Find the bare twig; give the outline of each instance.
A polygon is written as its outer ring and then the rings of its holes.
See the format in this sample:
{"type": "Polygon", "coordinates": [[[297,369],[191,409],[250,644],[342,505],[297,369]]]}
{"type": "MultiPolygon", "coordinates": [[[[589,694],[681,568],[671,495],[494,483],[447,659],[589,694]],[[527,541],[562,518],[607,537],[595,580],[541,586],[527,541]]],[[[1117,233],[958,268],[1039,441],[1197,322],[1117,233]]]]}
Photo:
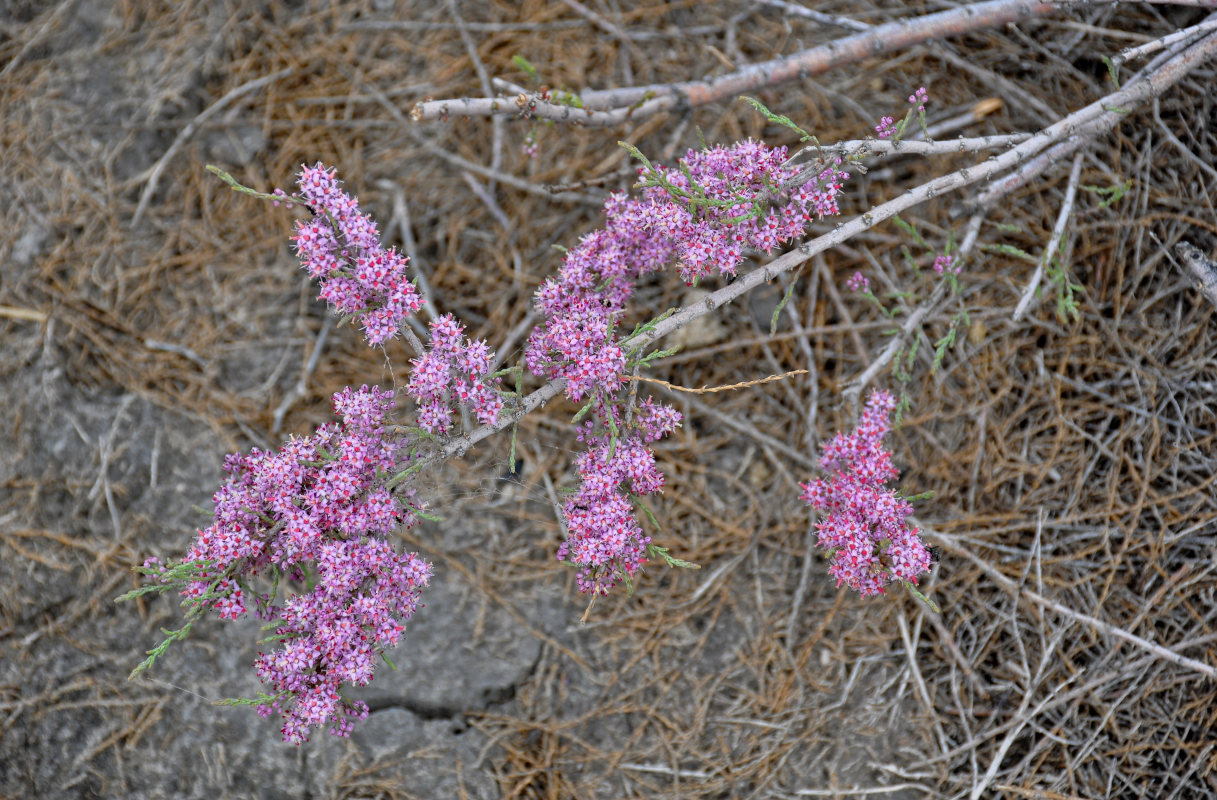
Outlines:
{"type": "Polygon", "coordinates": [[[471,32],[485,33],[544,32],[582,28],[587,27],[587,21],[579,20],[569,20],[541,23],[514,22],[506,23],[498,23],[463,21],[459,23],[416,20],[361,20],[341,24],[338,29],[342,32],[454,30],[462,27],[471,32]]]}
{"type": "Polygon", "coordinates": [[[272,424],[272,431],[276,436],[282,432],[282,424],[287,412],[307,391],[308,383],[316,369],[322,351],[329,333],[333,326],[333,317],[327,314],[325,320],[318,334],[308,361],[298,380],[291,390],[286,394],[274,412],[272,424]]]}
{"type": "Polygon", "coordinates": [[[466,183],[499,224],[505,232],[510,232],[513,228],[512,223],[493,196],[492,192],[493,182],[488,187],[484,187],[471,172],[465,170],[462,175],[466,183]]]}
{"type": "Polygon", "coordinates": [[[47,314],[38,310],[4,305],[0,305],[0,318],[6,318],[45,323],[48,318],[47,314]]]}
{"type": "Polygon", "coordinates": [[[1208,677],[1217,680],[1217,668],[1184,656],[1172,649],[1162,646],[1091,616],[1074,610],[1019,585],[958,542],[956,538],[934,533],[919,522],[915,522],[920,528],[949,549],[967,558],[979,568],[990,578],[1009,592],[1016,593],[1037,604],[1072,618],[1106,635],[1123,640],[1160,658],[1208,677]]]}
{"type": "Polygon", "coordinates": [[[809,78],[840,66],[903,49],[931,39],[958,35],[981,29],[996,27],[1030,16],[1041,16],[1059,11],[1060,4],[1028,2],[1024,0],[992,0],[918,18],[876,26],[863,32],[788,56],[748,66],[730,74],[706,80],[579,93],[583,108],[547,103],[536,96],[523,94],[513,99],[494,97],[443,99],[419,102],[410,113],[415,121],[434,121],[456,116],[527,115],[551,121],[606,128],[630,120],[639,120],[665,110],[695,107],[798,79],[809,78]]]}
{"type": "MultiPolygon", "coordinates": [[[[1166,90],[1190,71],[1217,53],[1217,35],[1202,40],[1138,80],[1043,129],[1037,136],[998,156],[927,182],[842,224],[831,232],[804,243],[765,265],[748,273],[693,305],[685,307],[629,341],[632,348],[645,348],[702,316],[741,297],[757,287],[802,264],[814,256],[914,206],[987,179],[1024,161],[1084,124],[1102,116],[1108,106],[1134,107],[1166,90]]],[[[448,441],[433,458],[442,459],[463,454],[474,444],[514,424],[521,418],[558,395],[566,385],[566,379],[553,380],[524,398],[520,408],[504,416],[494,426],[483,426],[448,441]]],[[[854,405],[863,385],[859,378],[845,392],[853,391],[854,405]]],[[[974,231],[970,230],[968,239],[975,240],[974,231]]],[[[807,461],[806,457],[798,454],[798,461],[807,461]]],[[[980,216],[973,217],[978,229],[980,216]]]]}
{"type": "Polygon", "coordinates": [[[753,0],[756,4],[763,5],[779,9],[792,16],[797,16],[827,25],[832,25],[856,31],[868,31],[874,26],[846,17],[820,12],[782,0],[753,0]]]}
{"type": "MultiPolygon", "coordinates": [[[[950,140],[932,141],[902,140],[898,141],[874,139],[854,140],[845,141],[821,148],[827,157],[869,156],[890,154],[941,155],[978,152],[1011,147],[1031,139],[1034,134],[1026,133],[962,138],[950,140]]],[[[799,153],[818,153],[816,148],[806,148],[799,153]]]]}
{"type": "MultiPolygon", "coordinates": [[[[469,32],[455,0],[448,0],[447,4],[456,24],[465,48],[474,67],[483,91],[488,95],[494,93],[490,77],[478,52],[477,46],[469,32]]],[[[492,156],[490,168],[495,171],[499,171],[502,165],[503,121],[501,117],[494,117],[493,124],[492,156]]],[[[487,191],[492,195],[495,190],[493,181],[487,191]]]]}
{"type": "Polygon", "coordinates": [[[1083,154],[1079,153],[1075,155],[1064,199],[1054,228],[1037,267],[1030,281],[1025,289],[1012,317],[1015,322],[1021,321],[1035,297],[1045,273],[1065,235],[1065,230],[1073,211],[1080,175],[1083,158],[1083,154]]]}
{"type": "Polygon", "coordinates": [[[789,376],[807,374],[809,370],[801,369],[778,375],[772,375],[761,379],[714,387],[706,387],[694,389],[678,386],[662,380],[645,376],[627,375],[622,375],[622,380],[647,382],[663,386],[674,391],[698,394],[713,393],[751,387],[781,380],[789,376]]]}
{"type": "MultiPolygon", "coordinates": [[[[1131,109],[1124,101],[1132,99],[1117,91],[1098,104],[1091,104],[1089,114],[1077,117],[1076,123],[1068,132],[1064,140],[1031,158],[1000,180],[995,182],[973,202],[976,207],[985,207],[1021,187],[1086,144],[1115,127],[1131,109]]],[[[1216,34],[1211,34],[1190,46],[1176,45],[1176,51],[1162,55],[1130,80],[1125,86],[1145,86],[1144,77],[1151,75],[1162,75],[1166,66],[1179,64],[1177,58],[1184,52],[1196,52],[1196,48],[1203,46],[1207,53],[1216,34]]],[[[1132,101],[1137,105],[1149,98],[1139,97],[1132,101]]],[[[1158,92],[1151,89],[1151,96],[1156,97],[1158,92]]]]}
{"type": "Polygon", "coordinates": [[[1210,16],[1200,23],[1159,38],[1136,47],[1128,48],[1120,52],[1112,61],[1115,66],[1119,66],[1131,60],[1151,54],[1217,29],[1217,14],[1210,16]]]}

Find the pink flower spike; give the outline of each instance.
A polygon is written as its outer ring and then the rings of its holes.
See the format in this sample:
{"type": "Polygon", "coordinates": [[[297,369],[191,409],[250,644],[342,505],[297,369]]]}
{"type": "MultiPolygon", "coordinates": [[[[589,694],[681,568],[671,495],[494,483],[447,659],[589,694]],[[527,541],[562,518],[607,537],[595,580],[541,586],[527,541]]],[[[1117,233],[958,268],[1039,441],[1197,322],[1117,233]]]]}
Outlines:
{"type": "MultiPolygon", "coordinates": [[[[333,169],[318,163],[301,169],[298,186],[315,217],[296,222],[295,248],[304,268],[320,285],[319,298],[326,300],[339,314],[352,314],[363,328],[369,345],[377,346],[396,336],[403,321],[422,306],[422,301],[406,274],[407,257],[380,245],[377,225],[359,210],[358,201],[341,190],[333,169]]],[[[275,198],[288,198],[281,190],[275,190],[275,198]]]]}
{"type": "Polygon", "coordinates": [[[899,580],[915,583],[930,567],[930,555],[917,530],[908,524],[907,519],[913,512],[912,505],[884,486],[898,475],[882,440],[890,429],[889,416],[895,407],[895,399],[888,392],[874,391],[869,397],[858,425],[852,432],[839,434],[822,447],[821,467],[830,473],[829,478],[817,478],[803,485],[803,499],[823,514],[817,526],[820,546],[833,554],[829,573],[864,596],[882,593],[888,583],[899,580]]]}
{"type": "Polygon", "coordinates": [[[484,341],[469,341],[463,335],[463,328],[450,313],[434,319],[430,326],[430,350],[412,362],[414,369],[406,389],[419,405],[418,425],[430,433],[446,433],[453,417],[453,405],[458,404],[472,410],[480,423],[494,425],[504,404],[496,391],[500,379],[486,376],[495,355],[484,341]]]}

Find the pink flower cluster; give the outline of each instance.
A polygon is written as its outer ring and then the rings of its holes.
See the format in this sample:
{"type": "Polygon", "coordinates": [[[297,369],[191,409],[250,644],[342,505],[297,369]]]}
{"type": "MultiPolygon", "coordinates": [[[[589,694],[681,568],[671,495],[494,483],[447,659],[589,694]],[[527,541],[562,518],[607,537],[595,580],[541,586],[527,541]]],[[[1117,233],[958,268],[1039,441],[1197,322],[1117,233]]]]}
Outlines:
{"type": "Polygon", "coordinates": [[[889,116],[885,116],[881,118],[879,124],[874,129],[878,138],[882,139],[886,139],[891,137],[895,131],[895,127],[893,118],[889,116]]]}
{"type": "MultiPolygon", "coordinates": [[[[321,283],[320,296],[340,313],[353,315],[362,323],[368,343],[375,346],[395,336],[402,321],[421,307],[422,301],[406,274],[407,258],[395,250],[381,247],[376,224],[359,210],[357,201],[341,190],[332,170],[319,163],[312,167],[303,167],[298,183],[301,194],[314,214],[312,219],[298,221],[293,239],[298,256],[309,275],[321,283]]],[[[287,198],[279,189],[275,195],[287,198]]]]}
{"type": "Polygon", "coordinates": [[[916,584],[918,576],[930,569],[930,555],[916,528],[911,528],[907,521],[913,510],[910,504],[883,485],[899,476],[882,440],[890,429],[889,416],[895,407],[895,399],[887,392],[876,391],[870,395],[857,428],[849,434],[839,434],[823,446],[820,466],[832,474],[828,479],[816,478],[804,485],[803,499],[824,514],[817,526],[819,545],[834,553],[829,571],[840,583],[846,583],[864,596],[882,593],[886,585],[896,579],[916,584]]]}
{"type": "Polygon", "coordinates": [[[532,332],[525,355],[526,368],[541,377],[566,379],[565,394],[576,402],[591,394],[603,425],[600,434],[583,433],[588,449],[578,460],[581,488],[563,506],[569,540],[561,546],[558,557],[580,566],[579,585],[583,592],[604,593],[620,580],[633,575],[644,560],[648,541],[637,521],[627,492],[642,494],[660,491],[664,481],[646,444],[673,430],[680,420],[676,410],[648,403],[636,410],[638,429],[621,432],[622,407],[620,375],[627,367],[626,355],[612,334],[639,277],[677,261],[682,278],[690,283],[713,272],[733,276],[747,247],[770,252],[775,246],[803,235],[811,219],[839,213],[837,197],[848,174],[832,166],[813,176],[800,176],[800,166],[786,166],[787,150],[750,141],[688,153],[676,168],[641,170],[646,191],[637,199],[614,193],[605,204],[606,227],[584,237],[568,254],[560,271],[538,290],[534,301],[546,320],[532,332]]]}
{"type": "Polygon", "coordinates": [[[924,113],[926,104],[928,101],[928,94],[927,90],[924,86],[919,88],[906,99],[910,105],[914,106],[916,111],[924,113]]]}
{"type": "Polygon", "coordinates": [[[464,327],[449,313],[432,320],[430,349],[419,358],[412,361],[414,368],[407,389],[418,403],[418,425],[431,433],[446,433],[452,421],[452,406],[454,401],[471,409],[481,423],[494,425],[504,404],[491,381],[485,377],[491,366],[492,353],[485,341],[470,341],[463,336],[464,327]]]}
{"type": "Polygon", "coordinates": [[[306,742],[311,727],[332,723],[331,734],[344,735],[350,731],[351,718],[366,716],[366,707],[341,701],[338,692],[341,684],[367,685],[379,654],[396,645],[430,575],[430,566],[413,554],[400,554],[383,538],[401,525],[415,522],[413,511],[400,505],[383,484],[382,477],[398,465],[398,443],[384,436],[393,401],[391,392],[365,386],[358,390],[348,387],[332,398],[342,424],[321,426],[312,437],[289,440],[279,451],[229,455],[225,463],[229,481],[214,494],[214,522],[199,533],[183,561],[208,562],[208,570],[181,593],[188,598],[209,598],[222,618],[236,618],[246,612],[242,581],[269,568],[279,575],[300,579],[311,570],[314,588],[301,591],[277,606],[270,597],[259,597],[268,618],[277,615],[280,649],[260,655],[254,665],[259,677],[275,689],[277,700],[258,709],[264,715],[280,711],[285,741],[306,742]]]}
{"type": "Polygon", "coordinates": [[[612,394],[626,360],[620,348],[611,341],[610,333],[631,294],[637,278],[677,260],[682,278],[689,283],[714,271],[731,276],[741,262],[746,247],[767,251],[803,235],[811,219],[840,213],[836,198],[849,175],[831,166],[788,192],[783,203],[774,194],[775,188],[795,182],[800,176],[800,166],[785,166],[787,151],[782,147],[771,149],[761,142],[745,141],[736,145],[689,152],[676,169],[656,168],[641,199],[614,193],[605,204],[606,227],[584,237],[576,248],[569,252],[560,271],[536,292],[535,304],[547,319],[531,334],[525,360],[530,371],[547,379],[566,378],[566,394],[576,402],[595,388],[612,394]],[[770,209],[768,201],[780,202],[770,209]],[[678,193],[675,197],[664,182],[678,193]]]}
{"type": "MultiPolygon", "coordinates": [[[[578,458],[577,467],[581,480],[578,490],[563,506],[568,538],[558,549],[558,560],[567,560],[580,568],[577,581],[580,592],[604,596],[622,579],[632,577],[646,558],[646,548],[652,539],[644,535],[635,515],[630,496],[661,492],[665,478],[655,465],[654,454],[646,445],[672,432],[680,423],[681,414],[669,406],[656,406],[649,398],[636,408],[632,428],[613,439],[602,431],[596,433],[594,423],[586,423],[578,438],[590,447],[578,458]]],[[[604,415],[612,414],[620,430],[619,411],[614,407],[601,408],[604,415]]]]}
{"type": "Polygon", "coordinates": [[[778,245],[801,237],[811,219],[840,214],[837,197],[849,175],[837,169],[842,161],[788,191],[785,202],[772,195],[775,189],[799,179],[802,168],[796,165],[786,166],[788,154],[786,147],[770,148],[762,142],[747,140],[731,146],[688,152],[677,168],[656,167],[658,175],[647,177],[648,189],[642,201],[652,228],[677,245],[682,279],[689,283],[715,269],[730,276],[742,260],[745,246],[770,253],[778,245]],[[776,204],[758,213],[757,200],[770,197],[776,204]],[[679,193],[674,197],[671,190],[656,181],[660,178],[679,193]]]}
{"type": "Polygon", "coordinates": [[[936,273],[940,274],[948,273],[958,275],[961,271],[963,266],[956,266],[954,257],[950,255],[938,255],[934,261],[932,267],[936,273]]]}
{"type": "Polygon", "coordinates": [[[633,291],[634,282],[640,275],[662,268],[676,256],[675,244],[647,230],[650,219],[644,203],[614,192],[605,204],[606,226],[585,236],[574,250],[569,251],[558,274],[548,279],[535,294],[535,306],[547,320],[532,331],[525,354],[526,367],[534,374],[549,378],[567,378],[566,395],[576,401],[595,388],[611,393],[619,389],[618,376],[625,368],[625,355],[609,334],[633,291]]]}
{"type": "Polygon", "coordinates": [[[856,292],[864,292],[869,291],[870,283],[869,279],[859,271],[857,271],[846,280],[846,285],[849,290],[856,292]]]}

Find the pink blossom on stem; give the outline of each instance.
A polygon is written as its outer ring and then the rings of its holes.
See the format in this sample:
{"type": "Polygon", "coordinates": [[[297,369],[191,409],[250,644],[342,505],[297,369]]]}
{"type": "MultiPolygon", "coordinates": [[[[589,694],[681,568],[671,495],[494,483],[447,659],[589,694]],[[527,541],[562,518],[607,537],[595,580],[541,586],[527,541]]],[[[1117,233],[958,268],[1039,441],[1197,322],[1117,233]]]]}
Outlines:
{"type": "Polygon", "coordinates": [[[833,553],[829,573],[864,596],[882,593],[889,582],[900,580],[915,584],[921,574],[930,570],[930,555],[916,528],[906,522],[913,510],[911,504],[883,485],[899,476],[882,441],[890,429],[889,416],[895,406],[895,399],[887,392],[875,391],[869,397],[858,425],[853,432],[839,434],[822,447],[820,466],[831,475],[827,478],[816,478],[804,485],[803,499],[823,514],[817,526],[819,545],[833,553]]]}
{"type": "Polygon", "coordinates": [[[331,734],[347,735],[354,720],[366,716],[367,707],[340,700],[339,689],[345,684],[361,686],[369,682],[379,655],[398,644],[404,623],[418,607],[418,596],[430,577],[430,565],[413,554],[397,552],[384,537],[401,526],[415,523],[414,510],[392,496],[382,479],[399,465],[399,442],[386,437],[386,427],[393,405],[392,393],[365,386],[336,393],[332,401],[342,424],[321,426],[312,437],[291,439],[277,451],[252,450],[248,455],[231,454],[224,462],[229,481],[214,494],[214,522],[199,533],[183,561],[207,564],[182,595],[212,605],[222,618],[236,618],[247,612],[244,586],[251,577],[266,571],[298,580],[306,570],[314,574],[313,589],[300,588],[280,606],[269,596],[257,596],[267,618],[279,618],[275,633],[281,645],[254,662],[259,677],[273,688],[276,700],[259,707],[259,714],[281,713],[285,741],[306,742],[311,728],[329,724],[331,734]]]}
{"type": "Polygon", "coordinates": [[[910,105],[914,106],[917,112],[924,112],[926,104],[928,101],[928,94],[927,90],[924,86],[918,88],[914,93],[909,96],[907,100],[910,105]]]}
{"type": "Polygon", "coordinates": [[[676,262],[683,280],[690,283],[713,272],[733,276],[746,248],[767,251],[802,236],[813,219],[839,214],[838,195],[849,175],[839,169],[840,160],[796,186],[803,167],[787,164],[787,151],[748,140],[735,145],[688,152],[677,167],[641,171],[645,188],[640,198],[613,193],[605,204],[606,227],[585,236],[567,255],[560,270],[535,293],[535,306],[546,318],[531,334],[524,358],[528,370],[546,379],[564,379],[566,396],[577,402],[592,396],[602,428],[589,420],[579,436],[589,447],[577,460],[581,486],[562,508],[568,538],[557,555],[579,566],[579,590],[600,595],[636,572],[645,558],[649,542],[636,519],[630,496],[661,491],[664,479],[647,444],[674,429],[680,418],[675,409],[647,402],[636,408],[632,426],[626,426],[620,376],[627,368],[627,356],[612,335],[640,276],[676,262]]]}
{"type": "Polygon", "coordinates": [[[547,379],[566,378],[566,395],[577,402],[594,390],[611,395],[619,388],[616,382],[625,365],[625,356],[609,335],[624,310],[638,277],[676,262],[683,280],[690,283],[714,272],[733,276],[747,247],[768,252],[803,235],[812,219],[839,214],[838,197],[849,174],[839,169],[840,163],[824,168],[810,180],[775,197],[775,189],[799,179],[803,167],[786,164],[788,151],[748,140],[735,145],[688,152],[677,168],[656,167],[641,197],[635,199],[616,192],[605,203],[606,227],[585,236],[567,255],[557,275],[548,279],[535,295],[536,309],[545,315],[545,322],[533,330],[526,353],[526,365],[531,372],[547,379]]]}
{"type": "Polygon", "coordinates": [[[881,118],[879,124],[874,129],[878,138],[882,139],[886,139],[891,137],[895,131],[894,122],[893,118],[889,116],[885,116],[881,118]]]}
{"type": "MultiPolygon", "coordinates": [[[[636,407],[634,422],[629,430],[613,437],[602,431],[596,432],[594,423],[585,423],[578,438],[590,446],[576,461],[581,482],[577,492],[562,506],[568,538],[559,548],[557,557],[579,566],[577,584],[581,592],[605,596],[617,583],[634,575],[645,560],[650,537],[644,534],[634,512],[631,496],[662,492],[665,477],[655,464],[654,454],[647,444],[673,431],[680,423],[680,413],[668,406],[656,406],[649,398],[636,407]]],[[[603,407],[602,415],[612,415],[619,430],[622,426],[617,407],[603,407]]]]}
{"type": "Polygon", "coordinates": [[[492,354],[485,341],[469,341],[463,335],[463,326],[449,313],[432,321],[430,349],[412,362],[414,367],[407,390],[419,405],[418,425],[431,433],[446,433],[451,422],[453,404],[460,404],[470,409],[481,423],[494,425],[504,404],[495,388],[498,380],[486,376],[492,361],[492,354]]]}
{"type": "MultiPolygon", "coordinates": [[[[321,286],[319,295],[340,313],[354,315],[362,325],[369,345],[378,345],[396,335],[401,321],[421,307],[422,301],[406,274],[408,258],[394,250],[381,247],[376,224],[359,210],[357,201],[340,189],[334,171],[319,163],[312,167],[303,166],[298,183],[302,195],[315,215],[312,219],[298,221],[293,241],[303,267],[321,286]]],[[[275,196],[287,198],[281,190],[276,190],[275,196]]]]}
{"type": "Polygon", "coordinates": [[[851,291],[858,292],[864,292],[869,290],[870,282],[868,278],[863,275],[860,271],[857,271],[847,279],[846,284],[847,288],[851,291]]]}

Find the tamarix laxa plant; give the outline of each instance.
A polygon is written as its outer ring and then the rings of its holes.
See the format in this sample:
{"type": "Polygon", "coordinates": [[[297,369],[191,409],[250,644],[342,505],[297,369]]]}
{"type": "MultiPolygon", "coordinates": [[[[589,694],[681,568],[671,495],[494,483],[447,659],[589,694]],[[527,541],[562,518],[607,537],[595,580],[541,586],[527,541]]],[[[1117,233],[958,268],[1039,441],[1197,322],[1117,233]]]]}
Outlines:
{"type": "MultiPolygon", "coordinates": [[[[577,587],[594,598],[632,581],[648,559],[691,568],[645,535],[637,513],[653,517],[641,498],[661,491],[665,482],[650,445],[678,428],[682,416],[672,407],[638,396],[638,382],[625,379],[669,351],[646,352],[641,343],[663,317],[638,324],[628,336],[617,335],[638,277],[674,265],[688,284],[713,275],[733,276],[749,250],[766,252],[804,236],[811,221],[839,214],[838,195],[848,176],[840,159],[821,160],[817,167],[795,164],[784,149],[748,141],[689,153],[670,169],[641,158],[640,195],[612,194],[605,205],[606,224],[570,249],[559,272],[536,291],[535,304],[544,319],[530,335],[521,365],[488,375],[497,358],[486,342],[468,340],[458,319],[446,314],[431,320],[425,343],[402,323],[424,303],[408,274],[408,258],[380,244],[377,227],[322,163],[301,169],[298,194],[256,192],[215,168],[209,168],[241,193],[309,209],[311,217],[297,221],[294,242],[303,267],[320,285],[320,297],[346,318],[359,324],[374,347],[402,332],[417,354],[403,392],[415,402],[414,427],[390,424],[395,393],[378,388],[345,389],[333,397],[340,424],[323,426],[308,438],[292,438],[277,451],[230,455],[224,464],[230,478],[214,497],[214,517],[182,559],[165,565],[151,558],[141,570],[151,583],[123,597],[177,590],[188,618],[135,671],[145,669],[209,609],[230,620],[253,608],[272,632],[254,667],[269,691],[250,701],[263,714],[280,713],[284,740],[301,744],[317,726],[345,736],[368,708],[343,696],[343,687],[366,685],[417,609],[432,568],[415,554],[398,552],[390,537],[426,515],[410,480],[469,430],[452,432],[461,406],[489,431],[505,429],[536,404],[500,388],[500,376],[526,369],[583,406],[573,421],[584,452],[575,459],[579,483],[560,508],[566,538],[555,556],[577,568],[577,587]]],[[[822,544],[835,550],[834,575],[866,595],[894,579],[912,584],[928,565],[916,533],[885,519],[909,507],[881,487],[893,470],[881,443],[890,406],[872,398],[859,431],[842,439],[823,466],[839,470],[830,481],[809,484],[808,499],[821,499],[831,514],[821,526],[822,544]]]]}

